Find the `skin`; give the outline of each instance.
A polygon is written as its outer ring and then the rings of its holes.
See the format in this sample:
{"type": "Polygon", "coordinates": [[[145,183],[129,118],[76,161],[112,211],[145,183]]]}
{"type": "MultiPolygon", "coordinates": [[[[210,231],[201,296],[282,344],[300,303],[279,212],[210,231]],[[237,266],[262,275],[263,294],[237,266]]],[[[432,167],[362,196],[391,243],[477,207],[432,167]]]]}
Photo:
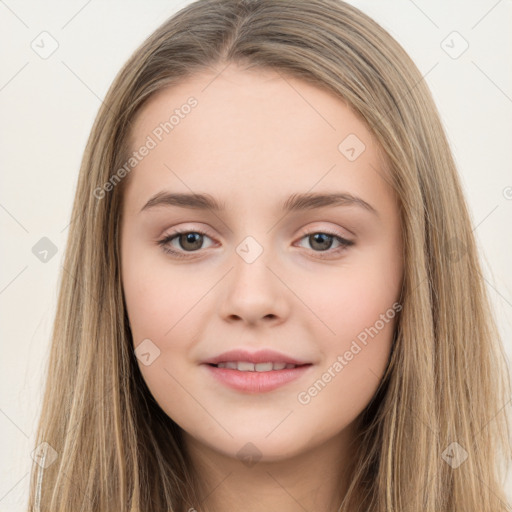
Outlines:
{"type": "Polygon", "coordinates": [[[130,172],[124,193],[121,227],[122,281],[135,348],[147,338],[161,353],[147,366],[138,361],[142,375],[161,408],[183,429],[187,448],[205,486],[205,498],[193,507],[226,512],[238,510],[337,511],[350,481],[347,470],[355,450],[356,420],[376,391],[389,359],[396,318],[388,322],[325,386],[308,404],[300,403],[297,394],[308,390],[349,347],[361,332],[372,325],[399,300],[403,276],[402,243],[398,205],[380,147],[365,125],[336,95],[305,82],[270,71],[247,70],[231,64],[221,72],[205,72],[155,94],[133,120],[132,149],[139,148],[156,127],[193,95],[199,104],[130,172]],[[243,347],[253,351],[262,348],[274,349],[314,364],[305,376],[270,392],[253,394],[236,391],[216,381],[200,362],[225,351],[243,347]],[[348,192],[369,202],[379,215],[355,205],[333,206],[285,214],[280,207],[292,193],[348,192]],[[150,197],[161,191],[207,193],[228,205],[225,213],[161,205],[140,212],[150,197]],[[177,258],[167,254],[157,242],[178,228],[209,231],[196,245],[180,236],[166,244],[187,257],[177,258]],[[352,162],[337,147],[348,134],[356,134],[367,148],[352,162]],[[235,251],[247,236],[253,237],[264,251],[250,264],[235,251]],[[328,230],[355,243],[339,252],[339,242],[319,244],[306,235],[328,230]],[[262,457],[252,466],[241,460],[237,453],[250,441],[262,457]]]}

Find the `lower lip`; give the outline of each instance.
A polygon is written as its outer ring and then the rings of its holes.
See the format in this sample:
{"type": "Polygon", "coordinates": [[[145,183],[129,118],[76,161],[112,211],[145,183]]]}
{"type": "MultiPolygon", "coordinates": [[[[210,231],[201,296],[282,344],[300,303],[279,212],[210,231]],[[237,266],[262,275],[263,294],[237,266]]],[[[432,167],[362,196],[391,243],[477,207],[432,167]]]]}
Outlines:
{"type": "Polygon", "coordinates": [[[251,393],[258,393],[269,392],[297,379],[302,376],[313,366],[312,364],[304,365],[289,369],[278,370],[274,370],[266,372],[246,371],[242,371],[225,368],[219,368],[206,363],[207,368],[215,378],[227,386],[240,391],[251,393]]]}

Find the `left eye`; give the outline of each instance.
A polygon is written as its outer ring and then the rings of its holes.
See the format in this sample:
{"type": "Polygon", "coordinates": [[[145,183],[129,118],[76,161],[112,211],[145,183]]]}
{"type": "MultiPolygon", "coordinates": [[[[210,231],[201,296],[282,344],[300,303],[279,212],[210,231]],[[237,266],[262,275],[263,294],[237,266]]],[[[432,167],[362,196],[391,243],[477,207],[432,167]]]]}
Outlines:
{"type": "Polygon", "coordinates": [[[328,232],[318,231],[316,232],[312,232],[304,235],[301,239],[306,238],[310,244],[314,247],[321,249],[320,252],[325,252],[329,251],[336,254],[341,251],[355,243],[342,237],[337,234],[328,232]],[[333,239],[339,243],[339,247],[331,251],[330,250],[333,242],[333,239]]]}
{"type": "MultiPolygon", "coordinates": [[[[198,230],[192,231],[176,231],[168,235],[161,240],[157,242],[167,254],[171,254],[177,257],[188,257],[183,253],[197,252],[197,250],[202,248],[204,237],[210,238],[205,232],[198,230]],[[170,244],[176,239],[178,240],[180,247],[176,248],[170,244]]],[[[329,254],[340,252],[355,243],[342,237],[339,234],[326,231],[314,231],[303,235],[299,240],[307,239],[312,246],[321,250],[312,252],[319,253],[329,252],[329,254]],[[333,239],[339,242],[339,246],[333,250],[331,250],[333,239]]],[[[321,258],[326,256],[319,255],[321,258]]]]}

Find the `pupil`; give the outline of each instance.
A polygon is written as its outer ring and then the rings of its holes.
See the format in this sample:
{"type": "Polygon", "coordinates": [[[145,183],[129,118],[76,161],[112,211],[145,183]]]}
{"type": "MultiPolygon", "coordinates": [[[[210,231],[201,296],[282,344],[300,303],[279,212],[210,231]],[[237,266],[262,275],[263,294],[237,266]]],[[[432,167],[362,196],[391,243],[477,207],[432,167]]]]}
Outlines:
{"type": "Polygon", "coordinates": [[[202,243],[202,235],[201,235],[197,233],[187,233],[183,235],[180,241],[180,244],[184,250],[193,250],[198,249],[201,247],[202,243]],[[190,243],[192,244],[192,247],[183,247],[183,245],[181,242],[184,238],[185,244],[190,243]]]}
{"type": "Polygon", "coordinates": [[[323,249],[329,249],[332,244],[332,236],[327,234],[319,233],[316,234],[309,236],[312,241],[310,240],[313,249],[317,243],[317,240],[320,239],[319,241],[320,247],[316,248],[323,249]],[[327,240],[328,242],[325,241],[327,240]]]}

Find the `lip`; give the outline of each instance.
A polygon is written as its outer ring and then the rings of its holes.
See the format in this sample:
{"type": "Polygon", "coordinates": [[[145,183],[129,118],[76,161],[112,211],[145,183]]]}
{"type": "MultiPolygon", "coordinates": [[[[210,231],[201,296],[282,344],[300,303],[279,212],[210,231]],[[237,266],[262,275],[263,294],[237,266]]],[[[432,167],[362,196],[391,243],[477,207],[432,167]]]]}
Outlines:
{"type": "MultiPolygon", "coordinates": [[[[237,349],[228,351],[207,360],[203,361],[203,364],[215,364],[232,361],[257,363],[274,362],[288,363],[298,365],[311,364],[307,361],[302,361],[276,351],[268,349],[261,350],[254,352],[250,352],[244,349],[237,349]]],[[[283,370],[277,370],[275,372],[285,371],[283,370]]]]}
{"type": "MultiPolygon", "coordinates": [[[[206,369],[216,380],[229,387],[238,391],[243,392],[257,394],[271,391],[278,388],[299,378],[309,371],[314,366],[311,364],[307,364],[290,369],[274,370],[265,372],[247,371],[241,371],[233,369],[223,368],[219,368],[207,363],[202,364],[206,369]]],[[[257,361],[261,363],[266,361],[257,361]]],[[[241,360],[247,361],[246,358],[241,360]]],[[[234,359],[239,361],[241,359],[234,359]]]]}

